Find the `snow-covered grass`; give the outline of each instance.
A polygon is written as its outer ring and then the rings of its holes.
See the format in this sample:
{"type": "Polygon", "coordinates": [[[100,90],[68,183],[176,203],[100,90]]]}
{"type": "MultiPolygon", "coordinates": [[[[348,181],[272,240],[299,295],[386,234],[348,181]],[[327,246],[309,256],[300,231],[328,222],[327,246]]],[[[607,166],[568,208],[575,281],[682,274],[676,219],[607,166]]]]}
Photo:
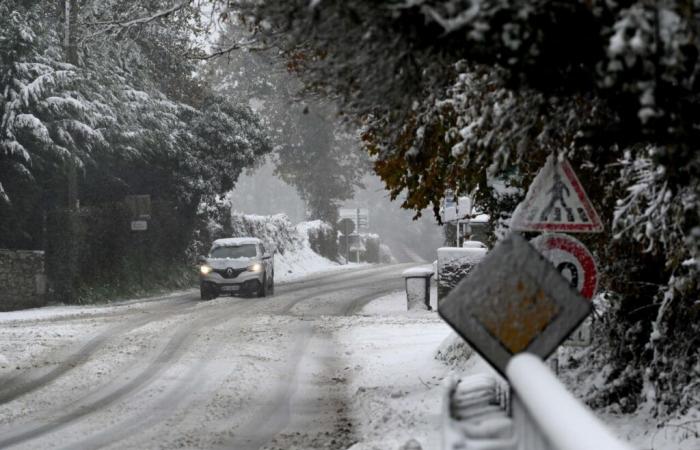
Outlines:
{"type": "Polygon", "coordinates": [[[141,303],[151,302],[166,301],[192,291],[190,290],[179,290],[163,295],[141,298],[124,300],[102,305],[92,305],[88,306],[80,305],[65,305],[40,307],[14,311],[4,312],[0,312],[0,324],[10,322],[22,322],[40,320],[47,320],[73,318],[79,318],[94,315],[118,312],[123,312],[131,308],[137,308],[141,303]]]}
{"type": "MultiPolygon", "coordinates": [[[[336,417],[328,416],[329,421],[347,418],[352,425],[352,450],[398,449],[413,438],[425,449],[440,448],[445,379],[455,374],[459,376],[494,372],[483,359],[459,343],[459,339],[434,311],[407,311],[406,293],[401,290],[373,300],[352,316],[314,315],[322,306],[319,298],[309,298],[306,309],[289,311],[290,315],[265,314],[236,319],[241,339],[229,342],[231,360],[227,364],[236,364],[235,381],[224,385],[236,388],[225,392],[217,400],[232,402],[230,408],[238,404],[238,396],[253,395],[260,377],[282,376],[278,384],[285,386],[291,372],[295,373],[297,387],[292,399],[296,409],[309,403],[318,408],[332,395],[344,411],[336,417]],[[277,366],[300,352],[304,354],[295,366],[278,373],[277,366]],[[308,347],[302,352],[306,339],[310,339],[308,347]],[[314,394],[321,397],[316,406],[314,394]]],[[[48,370],[62,359],[55,349],[77,344],[112,323],[103,313],[120,313],[172,297],[183,293],[176,293],[166,297],[156,297],[101,307],[54,307],[0,314],[0,322],[5,330],[0,343],[0,377],[11,377],[28,368],[48,370]],[[96,315],[95,320],[71,320],[96,315]],[[35,326],[25,321],[45,321],[35,326]]],[[[700,410],[696,407],[667,423],[658,423],[643,406],[636,414],[623,415],[611,410],[595,412],[619,436],[640,449],[669,450],[687,450],[700,448],[700,410]]],[[[133,330],[127,336],[120,358],[148,350],[150,339],[177,325],[187,325],[190,316],[182,316],[133,330]]],[[[347,267],[324,263],[313,258],[293,266],[306,268],[289,276],[300,276],[316,270],[335,270],[347,267]]],[[[107,374],[119,365],[111,359],[86,363],[81,373],[107,374]]],[[[224,298],[196,305],[196,310],[208,310],[231,300],[224,298]]],[[[216,329],[227,335],[231,333],[233,323],[225,322],[216,329]]],[[[435,309],[436,289],[431,289],[432,305],[435,309]]],[[[227,370],[225,365],[213,367],[208,370],[227,370]]],[[[569,388],[576,394],[581,390],[569,384],[569,388]]],[[[304,416],[291,419],[302,424],[304,416]]],[[[208,387],[218,392],[222,386],[208,387]]]]}
{"type": "MultiPolygon", "coordinates": [[[[359,440],[352,450],[397,449],[414,437],[425,449],[440,448],[441,405],[444,387],[441,381],[452,373],[458,376],[485,373],[498,376],[485,360],[475,353],[433,312],[419,311],[406,312],[406,294],[402,291],[376,299],[365,306],[351,326],[341,328],[336,334],[350,366],[355,368],[348,382],[349,396],[352,400],[353,419],[359,440]]],[[[635,414],[620,414],[610,410],[599,410],[594,413],[620,438],[641,450],[694,450],[700,448],[700,408],[694,408],[668,422],[660,422],[652,417],[650,409],[642,406],[635,414]]],[[[575,393],[580,393],[582,386],[566,386],[575,393]]],[[[434,287],[431,293],[433,304],[436,296],[434,287]]],[[[573,379],[562,373],[564,379],[573,379]]]]}

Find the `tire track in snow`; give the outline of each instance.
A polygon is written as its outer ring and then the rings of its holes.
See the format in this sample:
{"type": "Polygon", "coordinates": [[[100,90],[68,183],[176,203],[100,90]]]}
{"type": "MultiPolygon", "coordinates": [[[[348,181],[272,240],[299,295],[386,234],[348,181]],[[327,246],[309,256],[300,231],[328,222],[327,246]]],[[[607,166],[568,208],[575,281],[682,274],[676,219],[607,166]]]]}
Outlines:
{"type": "Polygon", "coordinates": [[[68,405],[70,412],[45,420],[39,420],[21,427],[18,431],[16,426],[2,433],[0,440],[0,448],[13,446],[31,440],[35,439],[64,427],[100,410],[104,409],[146,385],[167,369],[168,365],[178,358],[183,353],[185,345],[192,340],[197,331],[207,327],[213,327],[228,320],[247,305],[241,301],[229,305],[225,314],[221,311],[216,311],[204,317],[198,319],[195,323],[187,322],[178,327],[175,332],[168,340],[154,359],[150,361],[132,377],[123,376],[128,381],[112,380],[114,385],[108,388],[104,386],[97,392],[90,394],[68,405]]]}
{"type": "Polygon", "coordinates": [[[70,353],[54,368],[40,375],[36,375],[34,370],[26,370],[5,381],[0,389],[0,404],[7,403],[38,389],[52,382],[61,376],[87,362],[93,354],[113,340],[136,329],[146,325],[151,322],[179,314],[184,314],[190,310],[181,310],[180,306],[191,303],[191,299],[185,299],[169,305],[161,310],[151,310],[147,312],[148,316],[127,323],[123,323],[113,326],[91,338],[76,351],[70,353]]]}
{"type": "MultiPolygon", "coordinates": [[[[272,314],[287,314],[297,303],[348,288],[354,288],[386,279],[386,272],[397,271],[399,266],[388,266],[380,269],[370,269],[349,273],[337,274],[327,277],[319,277],[325,281],[314,285],[312,280],[303,280],[289,284],[288,288],[279,289],[278,296],[256,300],[241,299],[234,304],[228,303],[204,312],[208,315],[196,321],[196,325],[188,323],[178,329],[163,348],[156,358],[127,382],[113,382],[114,386],[109,389],[101,388],[99,392],[90,394],[70,404],[71,412],[40,423],[34,422],[17,429],[8,430],[0,440],[0,447],[12,446],[38,438],[69,425],[89,415],[100,411],[140,390],[150,383],[184,352],[184,347],[191,342],[196,331],[225,322],[235,315],[265,308],[287,295],[298,294],[272,314]],[[304,295],[304,291],[309,291],[310,296],[304,295]],[[327,289],[318,289],[326,286],[333,286],[327,289]],[[363,275],[368,272],[372,273],[368,276],[363,275]]],[[[95,338],[74,355],[74,361],[82,357],[87,361],[90,355],[112,338],[117,336],[116,330],[132,329],[163,318],[154,316],[146,318],[139,324],[118,326],[95,338]]],[[[54,370],[49,373],[57,376],[40,378],[41,382],[35,381],[24,393],[29,392],[65,373],[72,368],[67,362],[65,370],[54,370]]],[[[359,298],[345,308],[345,312],[356,309],[358,304],[365,304],[382,293],[375,293],[371,295],[359,298]]],[[[111,442],[128,436],[124,433],[119,433],[121,437],[113,433],[86,442],[111,442]]],[[[188,313],[191,308],[187,310],[172,311],[171,315],[188,313]]],[[[164,421],[167,417],[159,417],[157,421],[164,421]]],[[[280,287],[288,287],[285,283],[280,287]]]]}
{"type": "MultiPolygon", "coordinates": [[[[93,337],[76,351],[69,353],[59,365],[49,371],[39,375],[35,375],[33,370],[24,371],[3,382],[3,386],[0,390],[0,404],[8,403],[22,396],[41,388],[88,361],[92,355],[115,339],[134,330],[153,322],[162,320],[176,315],[189,313],[197,304],[194,298],[185,298],[174,303],[169,302],[160,308],[153,308],[146,311],[149,315],[130,322],[117,325],[93,337]],[[183,305],[191,304],[192,308],[178,309],[183,305]]],[[[394,265],[385,267],[360,269],[331,275],[306,278],[302,280],[280,284],[281,295],[335,284],[339,281],[347,281],[362,277],[365,273],[370,272],[374,275],[396,269],[394,265]],[[317,280],[324,281],[312,286],[307,285],[317,280]]],[[[37,319],[40,323],[111,317],[118,317],[123,318],[144,313],[142,309],[132,309],[125,311],[111,311],[103,313],[76,316],[72,315],[59,318],[37,319]]],[[[147,302],[168,301],[168,296],[151,299],[147,302]]],[[[124,305],[131,305],[136,302],[128,302],[124,305]]]]}

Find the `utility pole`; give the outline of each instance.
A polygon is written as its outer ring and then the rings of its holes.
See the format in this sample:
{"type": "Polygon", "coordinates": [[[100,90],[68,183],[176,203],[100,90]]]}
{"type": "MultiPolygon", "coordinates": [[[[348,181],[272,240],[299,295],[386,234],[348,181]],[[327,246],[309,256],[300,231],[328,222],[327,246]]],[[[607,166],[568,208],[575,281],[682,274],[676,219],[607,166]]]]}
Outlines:
{"type": "Polygon", "coordinates": [[[66,56],[67,62],[73,65],[78,65],[77,30],[79,7],[79,0],[64,0],[64,49],[66,56]]]}
{"type": "Polygon", "coordinates": [[[349,222],[345,222],[345,244],[346,264],[350,263],[349,262],[349,233],[350,235],[349,226],[349,222]]]}
{"type": "MultiPolygon", "coordinates": [[[[66,303],[74,302],[75,288],[77,284],[79,259],[78,212],[79,205],[78,194],[78,161],[75,154],[71,154],[65,159],[61,172],[57,173],[56,182],[52,187],[53,192],[46,195],[53,199],[49,201],[45,236],[46,266],[52,293],[55,300],[66,303]]],[[[66,62],[78,66],[77,35],[77,29],[79,6],[79,0],[63,0],[62,6],[63,14],[63,42],[66,62]]]]}
{"type": "Polygon", "coordinates": [[[360,235],[360,210],[358,207],[356,210],[357,236],[358,236],[358,249],[356,252],[356,263],[360,263],[359,249],[361,240],[360,235]]]}

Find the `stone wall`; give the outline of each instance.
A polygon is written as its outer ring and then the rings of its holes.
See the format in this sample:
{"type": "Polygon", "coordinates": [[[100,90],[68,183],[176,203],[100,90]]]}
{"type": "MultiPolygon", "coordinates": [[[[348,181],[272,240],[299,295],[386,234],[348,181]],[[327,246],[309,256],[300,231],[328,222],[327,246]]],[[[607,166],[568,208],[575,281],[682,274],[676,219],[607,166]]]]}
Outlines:
{"type": "Polygon", "coordinates": [[[46,305],[46,281],[44,261],[44,251],[21,251],[0,249],[0,311],[7,311],[42,306],[46,305]]]}

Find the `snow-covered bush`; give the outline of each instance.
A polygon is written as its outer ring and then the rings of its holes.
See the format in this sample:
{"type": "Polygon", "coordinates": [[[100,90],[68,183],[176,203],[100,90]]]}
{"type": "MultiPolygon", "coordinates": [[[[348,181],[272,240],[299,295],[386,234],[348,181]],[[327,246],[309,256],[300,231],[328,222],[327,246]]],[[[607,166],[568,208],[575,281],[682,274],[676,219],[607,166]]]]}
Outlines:
{"type": "Polygon", "coordinates": [[[379,235],[375,234],[367,234],[364,238],[364,244],[365,248],[364,259],[366,262],[373,263],[377,263],[381,262],[380,251],[380,247],[381,243],[379,235]]]}
{"type": "MultiPolygon", "coordinates": [[[[142,235],[143,245],[118,245],[124,229],[106,230],[102,239],[115,238],[104,246],[116,250],[111,259],[134,258],[132,276],[144,276],[136,261],[146,254],[157,260],[151,266],[155,274],[157,266],[184,266],[186,245],[191,241],[197,206],[231,190],[241,172],[271,150],[258,119],[248,107],[235,105],[215,95],[194,76],[196,64],[182,56],[191,50],[193,22],[183,17],[151,22],[135,32],[125,31],[99,40],[100,30],[88,29],[108,16],[111,21],[124,11],[115,2],[82,1],[71,30],[80,38],[76,56],[69,58],[61,34],[66,23],[59,4],[5,0],[0,3],[0,218],[0,248],[40,248],[48,241],[47,262],[52,292],[62,291],[61,300],[71,301],[71,287],[80,279],[91,280],[79,272],[81,257],[78,253],[81,234],[78,206],[98,214],[118,206],[128,194],[149,194],[154,204],[169,204],[150,220],[168,226],[142,235]],[[142,255],[133,255],[132,248],[141,249],[142,255]]],[[[115,284],[125,282],[115,264],[100,260],[101,265],[88,268],[101,273],[96,278],[109,279],[112,270],[115,284]]],[[[159,9],[158,2],[137,2],[129,10],[133,15],[159,9]]],[[[108,218],[96,217],[94,223],[108,223],[108,218]]]]}
{"type": "Polygon", "coordinates": [[[379,262],[387,264],[396,263],[396,259],[393,255],[391,250],[389,246],[385,244],[380,244],[379,253],[379,258],[380,256],[379,262]]]}
{"type": "Polygon", "coordinates": [[[283,255],[287,252],[296,250],[302,247],[303,239],[297,232],[297,230],[286,214],[280,214],[269,216],[242,214],[234,212],[230,215],[231,233],[229,237],[243,237],[250,236],[259,238],[265,243],[266,248],[273,249],[283,255]]]}
{"type": "Polygon", "coordinates": [[[453,332],[448,336],[446,337],[436,350],[435,359],[440,361],[453,368],[458,370],[463,369],[468,360],[474,355],[473,349],[469,346],[465,340],[455,333],[453,332]]]}
{"type": "Polygon", "coordinates": [[[334,228],[327,223],[320,220],[304,222],[297,225],[297,231],[308,236],[309,243],[312,250],[320,255],[332,260],[337,259],[338,253],[338,245],[337,234],[334,228]]]}

